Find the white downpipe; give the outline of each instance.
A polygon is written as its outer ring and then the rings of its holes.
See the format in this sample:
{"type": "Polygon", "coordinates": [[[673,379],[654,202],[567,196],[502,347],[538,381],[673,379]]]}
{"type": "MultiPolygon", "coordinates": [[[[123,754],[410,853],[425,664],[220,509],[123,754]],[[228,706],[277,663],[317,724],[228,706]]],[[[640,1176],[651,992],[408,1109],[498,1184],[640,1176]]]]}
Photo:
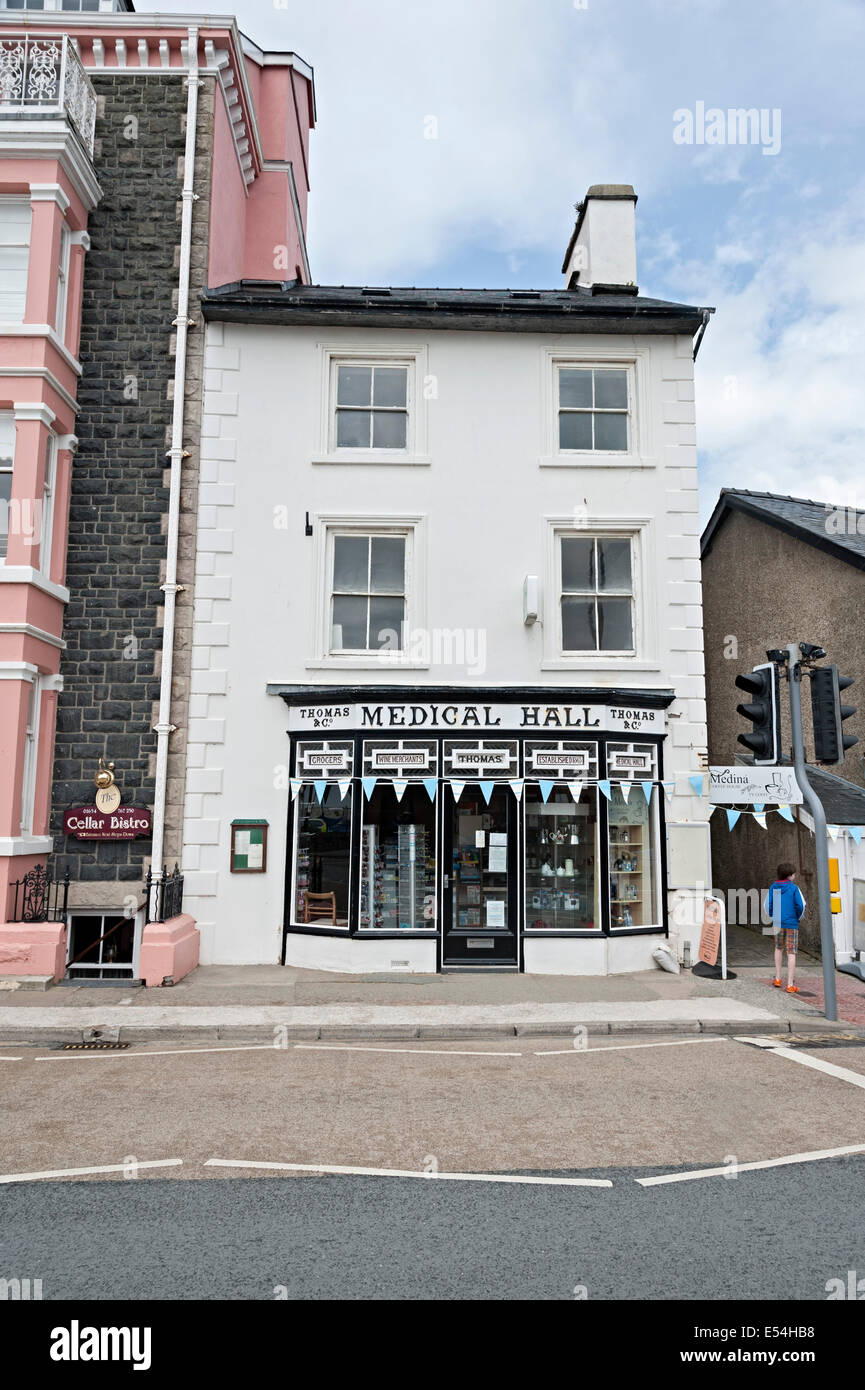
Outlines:
{"type": "Polygon", "coordinates": [[[190,321],[188,315],[193,203],[198,198],[193,189],[195,161],[199,80],[198,73],[198,27],[188,29],[187,66],[188,97],[182,199],[181,235],[176,326],[176,344],[170,461],[170,478],[166,568],[163,635],[158,720],[154,728],[157,735],[157,749],[151,862],[154,874],[161,872],[163,862],[169,737],[176,727],[171,722],[171,704],[176,596],[178,591],[177,568],[182,461],[186,454],[183,445],[187,334],[190,321]]]}

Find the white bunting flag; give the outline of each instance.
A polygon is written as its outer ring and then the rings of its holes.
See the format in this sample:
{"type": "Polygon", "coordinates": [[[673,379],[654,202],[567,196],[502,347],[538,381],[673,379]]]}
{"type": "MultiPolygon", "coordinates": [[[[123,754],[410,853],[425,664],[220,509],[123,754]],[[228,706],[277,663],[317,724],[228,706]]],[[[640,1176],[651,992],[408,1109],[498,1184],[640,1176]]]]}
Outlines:
{"type": "Polygon", "coordinates": [[[293,802],[296,798],[302,785],[302,779],[294,777],[290,779],[291,798],[293,802]]]}
{"type": "Polygon", "coordinates": [[[508,783],[508,785],[518,802],[523,793],[523,777],[512,777],[508,783]]]}
{"type": "Polygon", "coordinates": [[[584,780],[576,779],[568,781],[568,786],[572,797],[575,803],[579,802],[585,784],[584,780]]]}
{"type": "Polygon", "coordinates": [[[455,803],[458,803],[460,799],[465,786],[466,785],[465,781],[455,781],[451,780],[450,784],[455,803]]]}
{"type": "Polygon", "coordinates": [[[341,799],[344,800],[351,786],[351,777],[338,779],[337,783],[341,799]]]}
{"type": "Polygon", "coordinates": [[[622,797],[626,804],[628,803],[633,784],[628,781],[623,781],[619,783],[622,797]]]}
{"type": "Polygon", "coordinates": [[[408,779],[404,778],[393,778],[393,785],[394,789],[398,801],[401,801],[408,784],[408,779]]]}

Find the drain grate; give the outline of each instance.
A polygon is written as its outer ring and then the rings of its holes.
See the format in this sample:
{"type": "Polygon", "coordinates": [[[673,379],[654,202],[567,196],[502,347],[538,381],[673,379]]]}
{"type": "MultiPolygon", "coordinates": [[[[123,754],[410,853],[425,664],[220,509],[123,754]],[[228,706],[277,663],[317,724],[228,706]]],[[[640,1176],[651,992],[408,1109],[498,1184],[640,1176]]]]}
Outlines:
{"type": "Polygon", "coordinates": [[[102,1050],[124,1050],[130,1047],[130,1042],[110,1041],[87,1041],[83,1042],[71,1042],[56,1044],[53,1050],[70,1051],[83,1050],[87,1051],[102,1050]]]}

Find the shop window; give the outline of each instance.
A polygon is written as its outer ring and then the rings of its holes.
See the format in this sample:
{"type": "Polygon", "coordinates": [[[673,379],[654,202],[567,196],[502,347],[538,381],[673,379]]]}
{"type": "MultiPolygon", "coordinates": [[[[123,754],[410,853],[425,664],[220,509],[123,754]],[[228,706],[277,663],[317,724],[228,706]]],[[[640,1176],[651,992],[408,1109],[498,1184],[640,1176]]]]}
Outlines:
{"type": "Polygon", "coordinates": [[[525,790],[525,915],[527,930],[599,930],[601,926],[599,891],[597,790],[593,787],[584,788],[577,803],[564,783],[553,787],[545,803],[539,786],[530,783],[525,790]]]}
{"type": "Polygon", "coordinates": [[[332,533],[330,640],[330,654],[402,651],[406,618],[408,566],[411,536],[407,531],[366,533],[352,531],[332,533]]]}
{"type": "Polygon", "coordinates": [[[39,569],[44,576],[50,577],[51,553],[53,534],[53,511],[56,476],[56,437],[49,436],[46,447],[45,467],[43,489],[39,562],[39,569]]]}
{"type": "Polygon", "coordinates": [[[15,431],[14,416],[10,413],[2,413],[0,417],[0,562],[4,561],[7,555],[10,520],[15,439],[15,431]]]}
{"type": "Polygon", "coordinates": [[[0,197],[0,323],[23,323],[26,302],[30,244],[31,210],[29,199],[22,198],[0,197]]]}
{"type": "Polygon", "coordinates": [[[646,800],[640,780],[652,781],[657,776],[656,748],[651,744],[625,743],[607,745],[607,771],[612,783],[610,800],[607,805],[610,902],[610,924],[612,929],[625,929],[658,925],[660,921],[658,850],[658,788],[653,789],[651,804],[646,800]],[[620,781],[630,783],[627,796],[622,792],[620,781]]]}
{"type": "Polygon", "coordinates": [[[359,926],[361,930],[422,930],[435,928],[435,807],[421,783],[409,783],[400,800],[389,781],[376,786],[363,808],[359,926]]]}
{"type": "Polygon", "coordinates": [[[336,380],[334,423],[334,442],[336,449],[405,451],[408,443],[409,404],[409,371],[407,365],[384,363],[336,362],[335,366],[336,380]]]}
{"type": "Polygon", "coordinates": [[[561,535],[559,563],[561,642],[563,652],[633,654],[635,647],[634,622],[633,542],[630,536],[605,536],[561,535]]]}
{"type": "Polygon", "coordinates": [[[599,452],[627,452],[629,447],[628,429],[629,403],[628,371],[624,368],[598,368],[561,366],[558,370],[558,441],[560,451],[599,452]]]}
{"type": "Polygon", "coordinates": [[[302,785],[295,801],[295,916],[297,924],[347,928],[349,919],[351,847],[351,814],[353,791],[350,785],[343,796],[338,785],[330,781],[325,787],[320,801],[314,785],[302,785]]]}

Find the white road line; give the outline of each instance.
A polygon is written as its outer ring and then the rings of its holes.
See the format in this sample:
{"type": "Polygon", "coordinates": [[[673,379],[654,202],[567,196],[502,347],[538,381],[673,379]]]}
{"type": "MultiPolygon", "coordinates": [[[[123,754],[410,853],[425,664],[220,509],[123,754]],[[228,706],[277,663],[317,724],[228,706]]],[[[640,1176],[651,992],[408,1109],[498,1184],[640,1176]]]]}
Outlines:
{"type": "Polygon", "coordinates": [[[0,1061],[11,1062],[21,1061],[23,1057],[0,1056],[0,1061]]]}
{"type": "Polygon", "coordinates": [[[791,1060],[799,1064],[819,1071],[865,1090],[865,1075],[823,1060],[808,1055],[792,1048],[782,1046],[768,1050],[769,1055],[774,1055],[791,1060]]]}
{"type": "Polygon", "coordinates": [[[425,1055],[489,1056],[523,1056],[521,1051],[492,1051],[474,1050],[411,1048],[407,1047],[378,1047],[362,1045],[320,1044],[309,1044],[297,1043],[293,1046],[298,1049],[309,1050],[342,1050],[387,1053],[415,1053],[425,1055]]]}
{"type": "Polygon", "coordinates": [[[634,1179],[638,1184],[646,1187],[731,1174],[809,1162],[855,1154],[865,1153],[865,1143],[824,1150],[796,1154],[774,1159],[729,1165],[707,1169],[659,1175],[654,1177],[634,1179]]]}
{"type": "Polygon", "coordinates": [[[112,1051],[56,1053],[46,1057],[36,1057],[34,1061],[43,1062],[77,1060],[103,1060],[107,1058],[117,1059],[122,1058],[126,1059],[170,1055],[189,1055],[199,1053],[208,1053],[258,1050],[283,1051],[272,1042],[258,1045],[241,1045],[226,1047],[186,1048],[155,1050],[148,1052],[116,1052],[112,1051]]]}
{"type": "Polygon", "coordinates": [[[297,1164],[277,1162],[234,1160],[213,1158],[206,1161],[204,1165],[237,1168],[252,1168],[282,1171],[406,1178],[429,1180],[440,1180],[518,1184],[610,1188],[614,1185],[609,1179],[568,1178],[472,1173],[431,1172],[323,1164],[297,1164]]]}
{"type": "Polygon", "coordinates": [[[724,1042],[729,1040],[725,1035],[709,1037],[693,1038],[671,1041],[634,1044],[613,1045],[604,1047],[584,1048],[573,1047],[566,1049],[535,1051],[536,1056],[583,1054],[590,1052],[594,1053],[615,1050],[632,1050],[636,1049],[692,1045],[698,1043],[724,1042]]]}
{"type": "Polygon", "coordinates": [[[182,1165],[184,1160],[177,1158],[130,1163],[126,1163],[59,1170],[49,1170],[25,1173],[19,1173],[0,1175],[0,1184],[91,1175],[116,1172],[128,1172],[133,1166],[137,1170],[182,1165]]]}

